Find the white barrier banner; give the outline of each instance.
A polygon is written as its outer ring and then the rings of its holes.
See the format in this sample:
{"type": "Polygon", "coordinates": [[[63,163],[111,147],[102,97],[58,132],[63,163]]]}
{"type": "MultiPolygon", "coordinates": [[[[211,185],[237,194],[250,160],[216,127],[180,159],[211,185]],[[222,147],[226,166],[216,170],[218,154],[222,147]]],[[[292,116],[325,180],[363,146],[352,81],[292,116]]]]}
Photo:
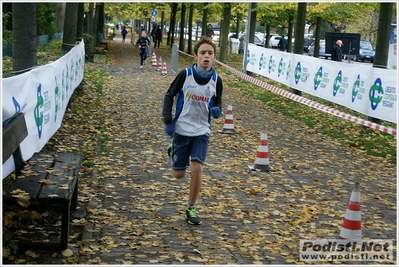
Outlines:
{"type": "MultiPolygon", "coordinates": [[[[70,98],[76,88],[83,79],[85,54],[84,41],[76,46],[60,59],[48,65],[41,66],[23,74],[8,78],[2,79],[2,113],[3,125],[6,120],[14,116],[20,112],[24,113],[28,131],[28,135],[21,144],[21,149],[24,160],[30,159],[34,153],[40,151],[59,128],[61,125],[64,114],[70,98]]],[[[3,166],[2,171],[2,175],[3,179],[15,169],[12,155],[3,166]]]]}
{"type": "Polygon", "coordinates": [[[345,62],[337,62],[270,49],[265,48],[250,44],[247,53],[246,69],[251,72],[267,77],[293,88],[349,108],[368,116],[396,123],[397,119],[397,70],[391,70],[375,68],[368,65],[354,64],[356,63],[349,64],[345,62]]]}

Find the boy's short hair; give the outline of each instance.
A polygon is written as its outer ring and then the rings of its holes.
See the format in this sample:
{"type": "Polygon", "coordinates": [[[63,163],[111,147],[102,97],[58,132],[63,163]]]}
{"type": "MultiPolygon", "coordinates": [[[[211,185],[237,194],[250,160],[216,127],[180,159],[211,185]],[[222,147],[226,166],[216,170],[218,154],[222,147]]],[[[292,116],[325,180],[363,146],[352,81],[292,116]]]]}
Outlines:
{"type": "Polygon", "coordinates": [[[210,37],[206,36],[203,36],[196,44],[194,47],[194,54],[197,55],[199,47],[204,44],[208,44],[212,46],[215,54],[216,54],[216,47],[215,42],[214,44],[210,37]]]}

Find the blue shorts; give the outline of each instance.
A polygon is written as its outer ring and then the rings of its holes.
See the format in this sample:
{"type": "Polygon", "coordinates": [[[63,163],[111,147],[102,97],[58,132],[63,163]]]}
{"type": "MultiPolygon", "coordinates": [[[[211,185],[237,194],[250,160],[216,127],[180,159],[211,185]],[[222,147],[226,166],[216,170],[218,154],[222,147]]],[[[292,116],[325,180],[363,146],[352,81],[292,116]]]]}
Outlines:
{"type": "Polygon", "coordinates": [[[173,170],[184,170],[190,165],[190,161],[196,161],[203,165],[205,161],[207,154],[210,136],[209,134],[199,136],[191,137],[184,136],[174,133],[173,139],[172,166],[173,170]]]}

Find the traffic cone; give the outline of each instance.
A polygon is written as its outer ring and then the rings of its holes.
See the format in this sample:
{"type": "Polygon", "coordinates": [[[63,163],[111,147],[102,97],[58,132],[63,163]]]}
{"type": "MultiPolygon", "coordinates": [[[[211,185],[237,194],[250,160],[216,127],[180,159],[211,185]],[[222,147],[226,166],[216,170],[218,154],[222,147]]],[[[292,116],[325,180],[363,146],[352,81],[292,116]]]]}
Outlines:
{"type": "Polygon", "coordinates": [[[158,63],[157,71],[161,71],[162,67],[162,57],[160,56],[158,63]]]}
{"type": "Polygon", "coordinates": [[[161,74],[163,75],[167,75],[167,68],[166,61],[164,61],[162,68],[162,70],[161,74]]]}
{"type": "Polygon", "coordinates": [[[261,135],[261,137],[256,156],[255,163],[251,166],[248,167],[253,171],[258,169],[262,171],[270,171],[269,159],[268,142],[266,130],[266,127],[263,127],[261,135]]]}
{"type": "Polygon", "coordinates": [[[219,131],[222,133],[227,133],[232,134],[236,132],[234,128],[233,119],[232,105],[230,104],[229,103],[226,114],[225,119],[224,125],[222,130],[219,131]]]}
{"type": "Polygon", "coordinates": [[[152,65],[153,66],[157,66],[157,61],[155,52],[153,52],[152,57],[152,61],[151,59],[152,65]]]}
{"type": "Polygon", "coordinates": [[[362,240],[361,219],[360,190],[360,186],[359,182],[356,182],[350,198],[343,224],[340,234],[340,239],[358,240],[362,240]]]}

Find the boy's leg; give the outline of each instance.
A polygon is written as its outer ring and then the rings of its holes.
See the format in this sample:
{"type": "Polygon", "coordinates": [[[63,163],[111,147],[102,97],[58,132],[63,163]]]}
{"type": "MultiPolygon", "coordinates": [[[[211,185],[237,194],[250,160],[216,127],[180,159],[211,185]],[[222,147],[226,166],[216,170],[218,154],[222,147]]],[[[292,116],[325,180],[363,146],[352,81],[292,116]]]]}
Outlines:
{"type": "Polygon", "coordinates": [[[203,165],[200,163],[192,160],[191,165],[191,175],[190,186],[189,199],[189,203],[196,203],[201,188],[202,182],[203,165]]]}
{"type": "Polygon", "coordinates": [[[196,225],[202,224],[202,222],[198,215],[198,212],[195,206],[202,184],[202,177],[204,165],[207,154],[209,142],[209,134],[205,135],[199,136],[193,139],[190,152],[191,158],[191,176],[190,185],[189,202],[188,206],[186,210],[186,218],[188,223],[196,225]]]}

